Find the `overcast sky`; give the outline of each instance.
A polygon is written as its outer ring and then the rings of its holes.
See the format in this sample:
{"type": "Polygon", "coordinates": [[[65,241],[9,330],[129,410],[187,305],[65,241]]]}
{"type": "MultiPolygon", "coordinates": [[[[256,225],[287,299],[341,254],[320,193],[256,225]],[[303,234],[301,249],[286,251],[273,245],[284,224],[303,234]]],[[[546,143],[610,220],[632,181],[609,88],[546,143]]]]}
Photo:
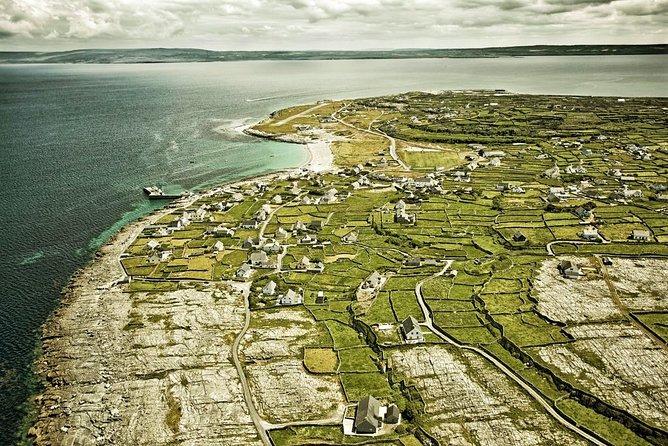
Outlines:
{"type": "Polygon", "coordinates": [[[227,50],[274,49],[367,49],[428,47],[437,48],[500,46],[531,44],[620,43],[667,43],[668,0],[263,0],[0,0],[0,50],[55,50],[83,48],[157,47],[191,47],[227,50]]]}

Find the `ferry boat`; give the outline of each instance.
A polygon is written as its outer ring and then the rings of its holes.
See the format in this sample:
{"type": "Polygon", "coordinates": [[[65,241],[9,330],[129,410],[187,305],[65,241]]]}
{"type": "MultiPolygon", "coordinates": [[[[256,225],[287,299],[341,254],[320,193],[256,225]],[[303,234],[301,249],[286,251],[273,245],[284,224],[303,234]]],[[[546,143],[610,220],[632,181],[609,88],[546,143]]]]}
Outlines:
{"type": "Polygon", "coordinates": [[[144,193],[148,196],[149,199],[177,199],[182,197],[182,194],[167,194],[160,188],[156,186],[148,186],[143,188],[144,193]]]}

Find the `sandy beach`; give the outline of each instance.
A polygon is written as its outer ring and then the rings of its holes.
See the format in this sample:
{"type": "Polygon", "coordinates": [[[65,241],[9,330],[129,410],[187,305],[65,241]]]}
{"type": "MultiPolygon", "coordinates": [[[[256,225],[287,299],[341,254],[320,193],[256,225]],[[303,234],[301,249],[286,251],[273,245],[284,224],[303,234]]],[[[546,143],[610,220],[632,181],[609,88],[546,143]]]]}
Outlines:
{"type": "Polygon", "coordinates": [[[296,168],[319,173],[332,170],[334,169],[334,157],[330,145],[338,138],[321,130],[314,130],[302,139],[298,139],[293,136],[286,137],[265,134],[251,128],[257,124],[249,118],[241,118],[226,122],[214,128],[214,131],[220,134],[227,134],[232,133],[242,135],[247,135],[289,143],[303,145],[308,152],[308,160],[296,168]]]}
{"type": "Polygon", "coordinates": [[[331,144],[334,139],[328,138],[327,137],[332,135],[323,134],[323,139],[311,142],[305,144],[310,156],[309,160],[303,167],[311,171],[320,173],[321,172],[330,171],[334,169],[334,157],[331,148],[331,144]]]}
{"type": "Polygon", "coordinates": [[[333,153],[331,149],[331,143],[341,138],[321,130],[312,130],[308,135],[302,136],[298,136],[272,135],[253,129],[251,125],[241,125],[235,128],[248,135],[270,139],[288,143],[299,144],[304,145],[309,153],[309,159],[298,168],[320,173],[322,172],[331,171],[335,169],[333,153]]]}

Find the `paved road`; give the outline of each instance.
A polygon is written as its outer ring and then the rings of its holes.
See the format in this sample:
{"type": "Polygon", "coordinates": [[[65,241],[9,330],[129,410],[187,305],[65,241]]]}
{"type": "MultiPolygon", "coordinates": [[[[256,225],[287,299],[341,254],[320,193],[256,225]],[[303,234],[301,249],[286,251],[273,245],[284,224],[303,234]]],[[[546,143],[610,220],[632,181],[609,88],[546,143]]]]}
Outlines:
{"type": "Polygon", "coordinates": [[[264,445],[271,446],[272,444],[267,433],[264,420],[261,418],[254,405],[248,383],[238,355],[239,344],[248,330],[250,319],[250,310],[249,297],[250,287],[243,292],[244,297],[245,317],[244,326],[235,339],[232,348],[232,353],[233,361],[237,371],[243,389],[244,399],[252,420],[264,445]]]}
{"type": "MultiPolygon", "coordinates": [[[[529,385],[520,378],[517,374],[484,350],[471,346],[461,344],[443,332],[433,324],[432,316],[424,300],[421,289],[424,282],[429,279],[425,279],[416,285],[415,292],[420,306],[424,315],[425,321],[422,325],[426,326],[440,338],[450,344],[460,349],[470,350],[482,356],[494,365],[503,373],[519,385],[542,406],[554,419],[565,427],[576,433],[597,446],[610,446],[599,440],[564,418],[553,408],[551,404],[529,385]]],[[[437,277],[443,275],[451,265],[453,261],[449,260],[441,271],[430,277],[431,278],[437,277]]]]}
{"type": "Polygon", "coordinates": [[[396,151],[396,142],[395,138],[394,138],[379,130],[378,129],[377,133],[371,132],[375,134],[381,135],[388,139],[390,143],[389,147],[391,156],[403,169],[407,171],[411,170],[411,168],[401,160],[396,151]]]}
{"type": "Polygon", "coordinates": [[[557,240],[550,242],[546,245],[546,250],[550,256],[555,256],[552,247],[555,244],[567,243],[576,245],[581,244],[608,244],[612,242],[603,238],[601,242],[581,240],[557,240]]]}

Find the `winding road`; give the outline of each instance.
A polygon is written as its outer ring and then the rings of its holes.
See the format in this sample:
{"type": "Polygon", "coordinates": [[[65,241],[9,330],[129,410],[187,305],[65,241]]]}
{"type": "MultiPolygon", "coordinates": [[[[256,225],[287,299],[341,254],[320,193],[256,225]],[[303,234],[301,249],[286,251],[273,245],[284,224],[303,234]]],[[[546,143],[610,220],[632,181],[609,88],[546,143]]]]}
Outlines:
{"type": "Polygon", "coordinates": [[[577,245],[596,244],[607,244],[611,243],[609,240],[603,239],[600,241],[574,240],[557,240],[550,242],[546,246],[547,254],[551,256],[556,256],[553,251],[552,246],[555,244],[565,244],[565,243],[577,245]]]}
{"type": "Polygon", "coordinates": [[[429,279],[441,276],[447,271],[453,262],[453,260],[448,260],[442,270],[426,279],[423,280],[416,284],[415,291],[417,298],[425,319],[425,322],[421,324],[429,329],[440,338],[446,342],[460,349],[472,351],[480,355],[490,362],[509,378],[510,378],[521,387],[543,407],[559,423],[597,446],[609,446],[608,444],[591,435],[560,415],[549,402],[544,399],[541,395],[522,379],[513,371],[504,364],[485,351],[476,347],[461,344],[446,334],[433,324],[432,315],[424,300],[422,293],[422,286],[425,281],[429,279]]]}
{"type": "Polygon", "coordinates": [[[236,337],[232,346],[232,358],[235,366],[242,386],[244,398],[250,416],[257,430],[261,440],[265,446],[271,446],[272,444],[265,427],[265,423],[257,411],[253,402],[252,397],[248,383],[238,355],[239,345],[248,330],[250,322],[250,305],[249,301],[250,283],[243,292],[244,299],[245,319],[242,329],[236,337]]]}
{"type": "Polygon", "coordinates": [[[389,143],[389,147],[390,155],[393,159],[396,162],[400,165],[402,169],[406,171],[411,171],[410,167],[401,160],[396,151],[396,139],[380,131],[374,131],[370,129],[361,128],[346,122],[335,115],[345,109],[345,105],[338,110],[331,115],[331,118],[335,120],[341,124],[347,127],[351,128],[360,132],[367,133],[376,136],[380,136],[388,139],[389,143]]]}

